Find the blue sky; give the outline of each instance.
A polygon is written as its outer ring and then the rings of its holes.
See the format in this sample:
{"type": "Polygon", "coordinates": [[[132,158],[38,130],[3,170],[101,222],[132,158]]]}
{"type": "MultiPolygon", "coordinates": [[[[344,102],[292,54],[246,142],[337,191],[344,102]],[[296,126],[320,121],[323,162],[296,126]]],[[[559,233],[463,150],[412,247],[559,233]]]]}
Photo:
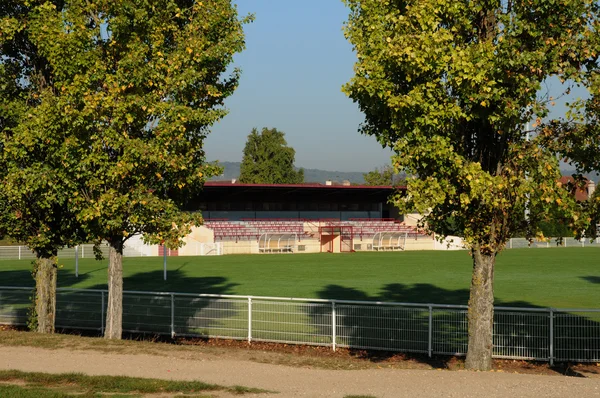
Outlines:
{"type": "MultiPolygon", "coordinates": [[[[235,66],[243,69],[239,89],[225,102],[230,113],[214,127],[205,144],[208,160],[240,161],[247,136],[253,128],[274,127],[286,133],[287,143],[296,150],[296,166],[341,171],[358,171],[365,172],[390,163],[391,151],[382,148],[373,137],[364,136],[358,133],[358,127],[363,118],[356,105],[341,92],[341,87],[352,77],[355,55],[342,33],[342,26],[349,13],[341,0],[236,0],[240,15],[255,14],[256,20],[245,27],[247,49],[235,57],[235,66]]],[[[558,100],[552,116],[558,116],[565,111],[564,102],[579,96],[586,96],[586,89],[575,89],[571,97],[558,100]]],[[[549,79],[547,90],[559,92],[561,84],[555,79],[549,79]]]]}
{"type": "Polygon", "coordinates": [[[390,163],[391,151],[382,149],[373,137],[363,136],[357,132],[362,116],[354,103],[341,92],[341,88],[352,76],[355,57],[349,44],[343,36],[342,27],[348,13],[341,0],[236,0],[240,15],[255,13],[256,21],[245,28],[247,50],[235,57],[235,64],[243,70],[238,90],[225,102],[230,113],[212,129],[205,146],[209,160],[230,161],[241,161],[244,144],[252,128],[273,127],[285,132],[288,144],[296,150],[296,166],[341,171],[366,171],[390,163]]]}

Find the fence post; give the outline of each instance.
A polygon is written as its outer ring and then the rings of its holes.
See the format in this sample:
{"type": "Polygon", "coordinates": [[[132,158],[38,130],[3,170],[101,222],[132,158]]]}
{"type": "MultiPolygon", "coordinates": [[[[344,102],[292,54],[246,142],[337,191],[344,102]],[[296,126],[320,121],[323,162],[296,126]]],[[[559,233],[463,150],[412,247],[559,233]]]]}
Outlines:
{"type": "Polygon", "coordinates": [[[428,355],[431,359],[432,355],[432,309],[432,305],[429,305],[428,324],[428,355]]]}
{"type": "Polygon", "coordinates": [[[336,319],[336,305],[335,301],[332,301],[332,348],[335,353],[336,349],[336,330],[337,326],[336,319]]]}
{"type": "Polygon", "coordinates": [[[175,336],[175,303],[174,294],[171,294],[171,338],[173,339],[175,336]]]}
{"type": "Polygon", "coordinates": [[[549,322],[550,329],[549,332],[549,362],[550,366],[554,366],[554,346],[553,341],[554,343],[554,311],[551,307],[550,311],[549,322]]]}
{"type": "Polygon", "coordinates": [[[18,255],[20,261],[21,259],[21,246],[18,246],[18,255]]]}
{"type": "Polygon", "coordinates": [[[248,338],[247,336],[248,343],[251,343],[252,337],[252,297],[248,297],[248,338]]]}
{"type": "Polygon", "coordinates": [[[101,293],[101,334],[104,335],[104,331],[105,325],[104,327],[105,317],[105,294],[103,290],[101,293]]]}
{"type": "Polygon", "coordinates": [[[514,239],[510,238],[509,243],[509,248],[512,249],[513,247],[513,240],[514,239]]]}
{"type": "Polygon", "coordinates": [[[163,267],[164,279],[166,282],[167,278],[167,249],[166,245],[163,245],[163,258],[164,256],[163,263],[163,267]]]}

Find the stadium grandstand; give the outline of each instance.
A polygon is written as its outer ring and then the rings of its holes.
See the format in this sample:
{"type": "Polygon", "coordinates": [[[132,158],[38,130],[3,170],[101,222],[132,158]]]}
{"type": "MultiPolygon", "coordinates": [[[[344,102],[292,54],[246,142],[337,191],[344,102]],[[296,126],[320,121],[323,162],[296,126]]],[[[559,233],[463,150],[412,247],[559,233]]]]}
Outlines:
{"type": "MultiPolygon", "coordinates": [[[[126,249],[141,256],[166,255],[172,256],[265,253],[381,251],[406,250],[460,250],[466,248],[461,237],[451,236],[439,242],[416,227],[421,217],[417,214],[400,214],[397,208],[389,203],[389,197],[397,191],[405,191],[406,187],[350,185],[327,182],[323,184],[244,184],[234,181],[207,181],[202,194],[190,201],[186,210],[202,212],[204,223],[184,239],[185,245],[178,250],[166,250],[161,246],[146,245],[138,235],[128,240],[126,249]]],[[[595,182],[586,179],[585,186],[573,188],[573,195],[580,201],[587,200],[595,192],[595,182]]],[[[573,182],[573,178],[564,176],[560,182],[565,186],[573,182]]]]}
{"type": "Polygon", "coordinates": [[[369,186],[331,183],[319,184],[286,184],[278,185],[256,184],[241,184],[234,180],[225,182],[207,182],[201,195],[190,202],[188,211],[201,211],[205,221],[203,226],[196,228],[186,240],[188,244],[175,253],[185,254],[187,246],[195,247],[199,244],[207,246],[200,252],[217,254],[230,253],[338,252],[422,249],[433,249],[433,238],[417,230],[418,217],[401,215],[388,199],[397,188],[389,186],[369,186]]]}

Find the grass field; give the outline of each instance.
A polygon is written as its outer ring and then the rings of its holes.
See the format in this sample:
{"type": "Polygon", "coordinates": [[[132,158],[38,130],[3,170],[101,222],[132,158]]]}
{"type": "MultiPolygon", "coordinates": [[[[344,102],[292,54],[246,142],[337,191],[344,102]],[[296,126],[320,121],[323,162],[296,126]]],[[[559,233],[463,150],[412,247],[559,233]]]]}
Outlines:
{"type": "MultiPolygon", "coordinates": [[[[124,286],[126,290],[164,291],[267,296],[392,301],[450,304],[467,304],[472,264],[467,252],[415,251],[415,252],[332,254],[234,255],[215,257],[169,257],[168,262],[168,281],[163,281],[163,258],[124,258],[124,286]]],[[[600,249],[595,248],[508,249],[498,256],[495,281],[496,305],[570,308],[600,308],[600,249]]],[[[92,288],[105,289],[107,260],[81,259],[79,265],[79,278],[75,278],[73,259],[63,259],[58,281],[60,287],[92,288]]],[[[0,265],[0,286],[32,286],[30,260],[1,260],[0,265]]]]}

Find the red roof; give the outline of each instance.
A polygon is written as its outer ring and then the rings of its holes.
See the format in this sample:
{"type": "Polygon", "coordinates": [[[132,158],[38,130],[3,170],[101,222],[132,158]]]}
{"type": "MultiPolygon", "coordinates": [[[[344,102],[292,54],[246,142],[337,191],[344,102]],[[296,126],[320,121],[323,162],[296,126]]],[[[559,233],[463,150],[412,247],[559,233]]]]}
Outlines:
{"type": "MultiPolygon", "coordinates": [[[[585,183],[583,187],[584,188],[577,188],[574,193],[575,199],[578,201],[582,202],[587,200],[588,198],[588,190],[589,182],[590,180],[584,177],[585,183]]],[[[569,183],[574,184],[575,180],[572,176],[562,176],[560,180],[564,187],[565,186],[569,183]]]]}

